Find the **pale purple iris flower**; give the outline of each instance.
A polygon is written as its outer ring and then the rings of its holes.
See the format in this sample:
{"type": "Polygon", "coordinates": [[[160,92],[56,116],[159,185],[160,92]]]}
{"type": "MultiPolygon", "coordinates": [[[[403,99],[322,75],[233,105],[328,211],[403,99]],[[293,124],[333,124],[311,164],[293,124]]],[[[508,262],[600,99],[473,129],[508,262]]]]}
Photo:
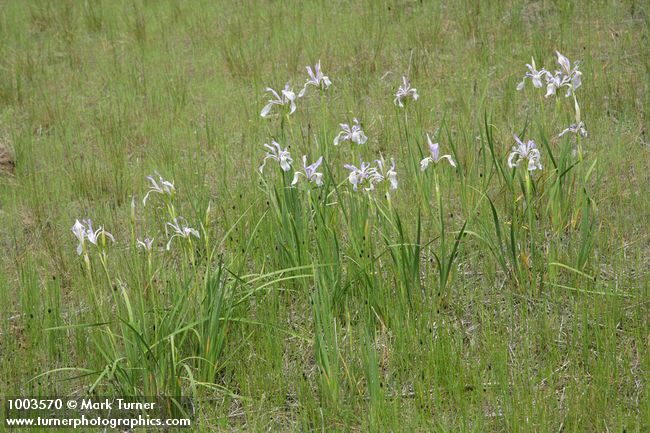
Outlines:
{"type": "Polygon", "coordinates": [[[260,173],[263,173],[263,170],[268,159],[271,159],[277,161],[283,171],[288,172],[291,168],[291,164],[294,162],[290,155],[290,152],[286,149],[283,150],[278,143],[273,139],[270,145],[266,143],[264,145],[268,150],[266,151],[266,155],[261,166],[259,168],[260,173]]]}
{"type": "Polygon", "coordinates": [[[296,101],[296,95],[291,88],[289,83],[286,83],[285,88],[278,94],[274,89],[270,88],[266,88],[266,92],[272,94],[272,99],[269,99],[267,105],[262,108],[261,114],[260,112],[261,117],[268,117],[271,110],[274,105],[283,106],[289,105],[289,115],[294,113],[296,109],[295,99],[296,101]]]}
{"type": "Polygon", "coordinates": [[[531,58],[531,64],[526,64],[526,67],[530,70],[524,76],[524,77],[517,87],[517,90],[522,90],[525,84],[526,78],[530,78],[535,88],[542,88],[543,84],[542,79],[545,78],[548,73],[545,69],[537,70],[535,63],[534,58],[531,58]]]}
{"type": "Polygon", "coordinates": [[[357,191],[359,186],[369,177],[371,173],[370,168],[370,164],[360,159],[360,165],[359,167],[349,164],[345,164],[343,167],[350,171],[348,178],[348,180],[353,186],[354,191],[357,191]]]}
{"type": "Polygon", "coordinates": [[[547,91],[544,97],[547,97],[555,95],[557,90],[558,89],[563,86],[564,80],[563,76],[558,70],[555,75],[548,73],[546,80],[547,84],[547,91]]]}
{"type": "Polygon", "coordinates": [[[396,190],[398,186],[397,173],[395,170],[396,166],[394,159],[391,157],[391,165],[389,168],[382,155],[379,159],[375,160],[376,167],[373,167],[368,170],[369,172],[368,179],[370,186],[366,189],[370,191],[374,190],[376,185],[386,180],[388,180],[390,184],[390,189],[396,190]]]}
{"type": "Polygon", "coordinates": [[[566,97],[570,97],[575,90],[581,86],[581,79],[582,73],[578,70],[579,62],[574,62],[572,67],[569,59],[557,51],[556,52],[558,65],[560,66],[560,70],[557,70],[554,75],[547,73],[547,92],[546,97],[556,94],[556,90],[562,87],[567,87],[566,97]]]}
{"type": "Polygon", "coordinates": [[[408,99],[409,97],[416,101],[418,100],[419,96],[416,89],[411,87],[410,83],[407,77],[403,75],[402,80],[402,84],[398,89],[395,96],[394,103],[400,107],[404,107],[404,101],[408,99]]]}
{"type": "Polygon", "coordinates": [[[574,62],[572,66],[568,58],[556,51],[557,58],[557,62],[560,68],[553,73],[543,68],[539,70],[537,70],[533,59],[531,64],[527,64],[529,71],[525,75],[523,80],[518,84],[517,89],[519,90],[523,89],[526,78],[530,78],[534,86],[538,88],[544,87],[541,78],[545,78],[547,90],[545,97],[556,95],[558,88],[567,87],[566,97],[570,97],[575,90],[581,86],[581,79],[582,73],[578,70],[579,62],[574,62]]]}
{"type": "Polygon", "coordinates": [[[428,167],[430,163],[438,164],[442,159],[446,159],[452,167],[456,167],[456,163],[452,157],[452,156],[448,154],[440,156],[439,144],[432,141],[428,133],[427,134],[427,139],[430,156],[426,157],[420,161],[420,165],[421,171],[425,171],[428,167]]]}
{"type": "Polygon", "coordinates": [[[307,165],[307,159],[306,155],[303,155],[303,165],[304,171],[296,171],[291,185],[294,186],[298,181],[300,176],[304,176],[307,181],[315,183],[317,187],[322,186],[323,182],[323,174],[317,171],[322,162],[322,156],[315,162],[310,165],[307,165]]]}
{"type": "Polygon", "coordinates": [[[517,143],[517,145],[513,147],[508,159],[508,166],[511,168],[517,168],[523,161],[527,161],[527,170],[531,172],[543,169],[542,165],[540,161],[541,157],[539,150],[537,148],[536,144],[533,140],[529,140],[525,143],[522,142],[519,137],[513,134],[513,136],[517,143]]]}
{"type": "Polygon", "coordinates": [[[174,218],[173,222],[165,223],[172,229],[173,233],[168,242],[166,246],[166,250],[170,250],[172,240],[176,237],[180,237],[186,239],[191,239],[191,235],[199,239],[200,235],[197,230],[188,226],[187,225],[183,218],[179,218],[183,220],[182,223],[178,221],[178,218],[174,218]]]}
{"type": "Polygon", "coordinates": [[[148,252],[151,252],[153,247],[153,243],[154,239],[147,237],[146,236],[143,240],[137,239],[137,247],[143,249],[148,252]]]}
{"type": "Polygon", "coordinates": [[[352,142],[360,145],[366,143],[367,139],[366,135],[365,135],[357,118],[353,119],[354,124],[351,126],[347,124],[340,123],[341,130],[334,140],[334,144],[335,146],[344,141],[352,141],[352,142]]]}
{"type": "Polygon", "coordinates": [[[570,132],[571,133],[578,135],[578,134],[583,137],[587,137],[588,133],[583,122],[578,122],[577,124],[575,123],[572,124],[567,128],[560,133],[559,136],[560,137],[570,132]]]}
{"type": "Polygon", "coordinates": [[[83,220],[83,223],[77,219],[72,228],[73,233],[79,242],[77,249],[77,254],[82,254],[86,239],[90,244],[97,245],[101,236],[104,239],[108,238],[113,242],[115,242],[114,237],[101,226],[96,230],[93,229],[91,220],[89,219],[83,220]]]}
{"type": "MultiPolygon", "coordinates": [[[[175,188],[172,182],[166,181],[161,175],[156,172],[155,174],[158,178],[158,183],[152,175],[146,176],[151,185],[149,190],[143,199],[143,206],[146,206],[146,203],[150,194],[153,192],[160,194],[166,194],[171,197],[175,192],[175,188]]],[[[134,203],[131,204],[134,206],[134,203]]]]}
{"type": "Polygon", "coordinates": [[[558,57],[557,62],[560,66],[561,72],[564,76],[563,80],[564,84],[567,88],[567,97],[571,95],[571,93],[581,86],[581,79],[582,73],[578,69],[579,65],[578,61],[574,62],[572,68],[570,60],[560,53],[556,51],[557,57],[558,57]]]}
{"type": "Polygon", "coordinates": [[[313,71],[310,65],[306,67],[309,77],[304,86],[302,90],[299,92],[298,97],[302,97],[306,94],[307,86],[312,85],[320,89],[325,90],[332,84],[330,80],[327,76],[322,73],[321,68],[320,59],[314,67],[313,71]]]}

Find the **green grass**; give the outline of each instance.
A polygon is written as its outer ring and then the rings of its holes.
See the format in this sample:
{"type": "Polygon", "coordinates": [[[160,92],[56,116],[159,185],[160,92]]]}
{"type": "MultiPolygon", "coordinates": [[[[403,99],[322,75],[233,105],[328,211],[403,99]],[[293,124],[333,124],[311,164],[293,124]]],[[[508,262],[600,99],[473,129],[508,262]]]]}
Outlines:
{"type": "Polygon", "coordinates": [[[5,395],[189,395],[196,399],[198,431],[385,431],[642,432],[650,430],[650,399],[646,390],[650,337],[650,195],[650,10],[646,2],[459,1],[443,5],[417,1],[307,2],[275,1],[220,2],[132,1],[9,1],[0,3],[0,144],[15,156],[15,173],[0,175],[0,296],[0,394],[5,395]],[[589,135],[575,147],[570,136],[557,136],[575,118],[572,98],[543,98],[544,89],[515,90],[532,55],[539,66],[555,68],[555,49],[580,63],[583,85],[576,92],[589,135]],[[281,88],[289,80],[297,92],[306,79],[305,67],[319,60],[334,86],[321,94],[312,87],[291,116],[261,119],[265,87],[281,88]],[[399,188],[386,196],[385,182],[375,193],[353,192],[342,164],[377,158],[396,158],[399,188]],[[273,139],[290,149],[296,168],[323,155],[324,186],[287,188],[293,178],[270,160],[260,176],[264,144],[273,139]],[[524,169],[512,170],[506,165],[514,134],[537,142],[545,169],[529,178],[524,169]],[[72,224],[83,217],[105,227],[117,240],[78,256],[72,224]],[[331,145],[341,122],[350,123],[357,116],[370,140],[365,145],[331,145]],[[455,170],[444,162],[421,173],[418,162],[428,154],[426,132],[459,163],[455,170]],[[421,99],[400,110],[392,102],[402,76],[408,74],[421,99]],[[156,171],[176,185],[173,197],[153,193],[143,208],[148,176],[156,171]],[[182,215],[201,238],[175,238],[167,252],[169,220],[182,215]],[[145,235],[156,238],[150,255],[134,245],[145,235]]]}

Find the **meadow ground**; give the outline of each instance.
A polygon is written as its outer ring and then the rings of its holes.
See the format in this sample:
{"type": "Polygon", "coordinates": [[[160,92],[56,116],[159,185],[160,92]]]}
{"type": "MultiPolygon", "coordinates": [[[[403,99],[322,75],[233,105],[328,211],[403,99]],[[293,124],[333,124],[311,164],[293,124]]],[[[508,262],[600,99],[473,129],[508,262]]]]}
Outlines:
{"type": "MultiPolygon", "coordinates": [[[[650,10],[646,1],[458,1],[441,4],[425,1],[196,1],[4,1],[0,3],[0,387],[3,396],[74,395],[193,396],[197,431],[373,431],[650,432],[650,401],[645,384],[649,368],[650,202],[650,10]],[[288,81],[297,94],[307,79],[305,67],[319,61],[332,86],[309,86],[290,115],[289,104],[272,106],[269,118],[259,116],[269,97],[264,88],[282,89],[288,81]],[[556,78],[556,50],[579,64],[581,86],[572,80],[546,99],[547,81],[556,78]],[[395,159],[398,187],[392,190],[388,168],[353,175],[343,166],[381,158],[395,159]],[[538,146],[541,170],[534,154],[513,169],[508,163],[515,133],[538,146]],[[294,165],[285,172],[273,158],[258,172],[271,139],[290,151],[294,165]],[[350,124],[357,117],[368,141],[333,144],[342,123],[350,124]],[[291,189],[294,173],[303,169],[302,154],[311,163],[321,156],[322,186],[302,175],[291,189]],[[420,96],[399,108],[393,99],[405,75],[420,96]],[[531,60],[550,71],[539,89],[530,78],[517,90],[531,60]],[[431,155],[426,133],[457,165],[443,159],[421,171],[421,160],[431,155]],[[88,218],[115,238],[77,226],[82,247],[70,228],[88,218]],[[575,121],[577,107],[588,134],[558,134],[575,121]],[[143,200],[150,188],[149,174],[161,188],[143,200]],[[349,180],[363,182],[356,192],[349,180]]],[[[560,78],[578,76],[569,69],[560,78]]]]}

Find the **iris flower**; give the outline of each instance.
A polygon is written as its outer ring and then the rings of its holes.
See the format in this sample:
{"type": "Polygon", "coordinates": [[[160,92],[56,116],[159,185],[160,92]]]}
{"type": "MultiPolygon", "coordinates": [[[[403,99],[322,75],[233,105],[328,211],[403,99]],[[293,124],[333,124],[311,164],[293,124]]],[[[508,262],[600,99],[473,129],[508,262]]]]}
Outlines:
{"type": "Polygon", "coordinates": [[[286,83],[284,90],[281,90],[280,94],[271,88],[266,88],[266,92],[271,94],[273,98],[268,100],[267,104],[260,113],[261,117],[268,117],[269,113],[274,105],[284,106],[289,105],[290,107],[288,115],[292,114],[296,109],[295,98],[296,100],[296,95],[290,87],[289,83],[286,83]]]}
{"type": "Polygon", "coordinates": [[[513,134],[513,136],[517,143],[517,146],[513,146],[512,150],[508,158],[508,166],[511,168],[515,168],[519,166],[522,161],[527,161],[527,169],[532,172],[538,169],[542,170],[542,165],[540,161],[541,156],[539,151],[536,146],[536,143],[532,140],[530,140],[525,143],[522,142],[519,137],[513,134]]]}
{"type": "Polygon", "coordinates": [[[555,95],[557,90],[558,89],[563,86],[563,76],[558,70],[555,75],[548,73],[546,81],[547,83],[547,92],[544,97],[547,97],[555,95]]]}
{"type": "Polygon", "coordinates": [[[390,182],[390,189],[396,190],[398,186],[397,174],[395,170],[396,166],[394,159],[391,157],[391,165],[389,169],[382,155],[379,160],[375,160],[376,167],[370,168],[368,177],[370,185],[366,190],[374,190],[375,185],[387,180],[390,182]]]}
{"type": "Polygon", "coordinates": [[[348,180],[353,186],[354,191],[358,191],[358,186],[362,184],[369,177],[371,173],[370,168],[370,164],[360,159],[360,168],[350,164],[345,164],[344,167],[350,171],[348,178],[348,180]]]}
{"type": "Polygon", "coordinates": [[[547,92],[546,97],[555,94],[557,89],[563,87],[567,87],[566,97],[569,97],[575,90],[581,86],[581,78],[582,74],[578,69],[579,62],[574,62],[573,67],[572,68],[571,63],[567,57],[556,51],[558,65],[560,66],[560,70],[557,70],[554,75],[547,73],[547,92]]]}
{"type": "Polygon", "coordinates": [[[407,77],[403,75],[402,80],[402,85],[398,89],[395,96],[394,103],[400,107],[404,107],[403,101],[410,97],[415,101],[417,101],[419,97],[418,93],[416,88],[411,88],[410,83],[407,77]]]}
{"type": "Polygon", "coordinates": [[[200,238],[200,234],[197,230],[187,226],[186,222],[179,223],[178,218],[174,218],[173,223],[169,222],[165,224],[170,227],[174,231],[168,242],[165,249],[169,250],[171,245],[172,240],[176,237],[181,237],[185,239],[191,239],[191,235],[197,238],[200,238]]]}
{"type": "Polygon", "coordinates": [[[561,137],[567,133],[572,132],[570,133],[582,135],[580,136],[584,137],[588,137],[586,136],[588,135],[583,122],[578,122],[577,124],[575,123],[571,124],[569,127],[562,131],[559,135],[559,137],[561,137]]]}
{"type": "Polygon", "coordinates": [[[149,252],[152,251],[153,245],[153,239],[146,237],[143,240],[137,239],[137,247],[139,248],[143,248],[144,250],[149,252]]]}
{"type": "Polygon", "coordinates": [[[274,140],[272,140],[271,145],[265,143],[264,145],[268,150],[262,164],[259,168],[261,174],[268,159],[274,160],[278,162],[283,171],[288,172],[291,168],[291,164],[293,163],[293,159],[291,158],[290,153],[287,149],[281,149],[280,145],[274,140]]]}
{"type": "Polygon", "coordinates": [[[560,53],[556,51],[557,58],[557,62],[560,66],[560,71],[564,77],[563,81],[568,88],[567,95],[565,96],[570,96],[572,91],[575,91],[581,84],[581,77],[582,73],[578,70],[579,62],[574,62],[572,68],[570,60],[560,53]]]}
{"type": "Polygon", "coordinates": [[[310,165],[307,165],[307,159],[306,155],[303,155],[303,162],[304,172],[298,171],[295,172],[293,180],[291,184],[293,186],[297,183],[300,176],[304,176],[308,182],[314,182],[318,187],[322,186],[323,182],[323,174],[316,171],[322,162],[322,156],[315,162],[310,165]]]}
{"type": "Polygon", "coordinates": [[[456,164],[451,155],[448,154],[440,156],[439,153],[439,143],[433,143],[428,133],[427,134],[427,138],[430,155],[421,160],[420,165],[421,171],[425,171],[428,167],[430,163],[438,164],[442,159],[446,159],[452,167],[456,167],[456,164]]]}
{"type": "Polygon", "coordinates": [[[306,92],[308,85],[312,85],[321,89],[325,90],[332,84],[329,78],[322,73],[321,69],[320,60],[316,64],[313,69],[309,66],[305,67],[308,73],[310,78],[306,82],[302,90],[299,92],[298,97],[303,97],[306,92]]]}
{"type": "Polygon", "coordinates": [[[546,81],[547,90],[545,97],[554,96],[559,88],[567,87],[566,97],[570,96],[575,90],[581,86],[581,79],[582,73],[578,70],[579,62],[574,62],[572,66],[568,58],[556,51],[557,58],[557,62],[560,68],[553,73],[545,69],[537,70],[533,59],[531,64],[527,64],[529,71],[525,75],[522,81],[518,84],[517,89],[519,90],[523,89],[526,78],[530,78],[537,89],[543,87],[542,78],[546,81]]]}
{"type": "MultiPolygon", "coordinates": [[[[174,184],[170,182],[165,180],[156,172],[157,177],[159,178],[158,183],[150,174],[147,178],[151,184],[150,188],[146,195],[144,196],[143,201],[143,206],[145,206],[150,193],[154,192],[156,193],[169,195],[171,197],[175,193],[175,189],[174,184]]],[[[131,204],[134,206],[134,203],[131,204]]]]}
{"type": "Polygon", "coordinates": [[[526,67],[530,70],[524,76],[524,77],[517,87],[517,90],[522,90],[525,84],[526,78],[530,78],[533,83],[534,87],[538,88],[542,88],[543,86],[542,78],[545,78],[548,73],[545,69],[537,70],[535,63],[534,58],[531,58],[531,64],[526,64],[526,67]]]}
{"type": "Polygon", "coordinates": [[[357,144],[363,144],[367,142],[367,138],[362,129],[357,118],[353,118],[354,125],[351,126],[347,124],[340,123],[341,130],[334,140],[334,144],[335,146],[344,141],[351,141],[357,144]]]}
{"type": "Polygon", "coordinates": [[[72,228],[73,233],[79,242],[77,249],[77,254],[81,255],[86,240],[96,246],[100,236],[108,238],[113,242],[115,242],[114,238],[111,234],[104,230],[103,226],[100,226],[97,230],[93,230],[91,219],[84,220],[81,222],[77,219],[72,228]]]}

